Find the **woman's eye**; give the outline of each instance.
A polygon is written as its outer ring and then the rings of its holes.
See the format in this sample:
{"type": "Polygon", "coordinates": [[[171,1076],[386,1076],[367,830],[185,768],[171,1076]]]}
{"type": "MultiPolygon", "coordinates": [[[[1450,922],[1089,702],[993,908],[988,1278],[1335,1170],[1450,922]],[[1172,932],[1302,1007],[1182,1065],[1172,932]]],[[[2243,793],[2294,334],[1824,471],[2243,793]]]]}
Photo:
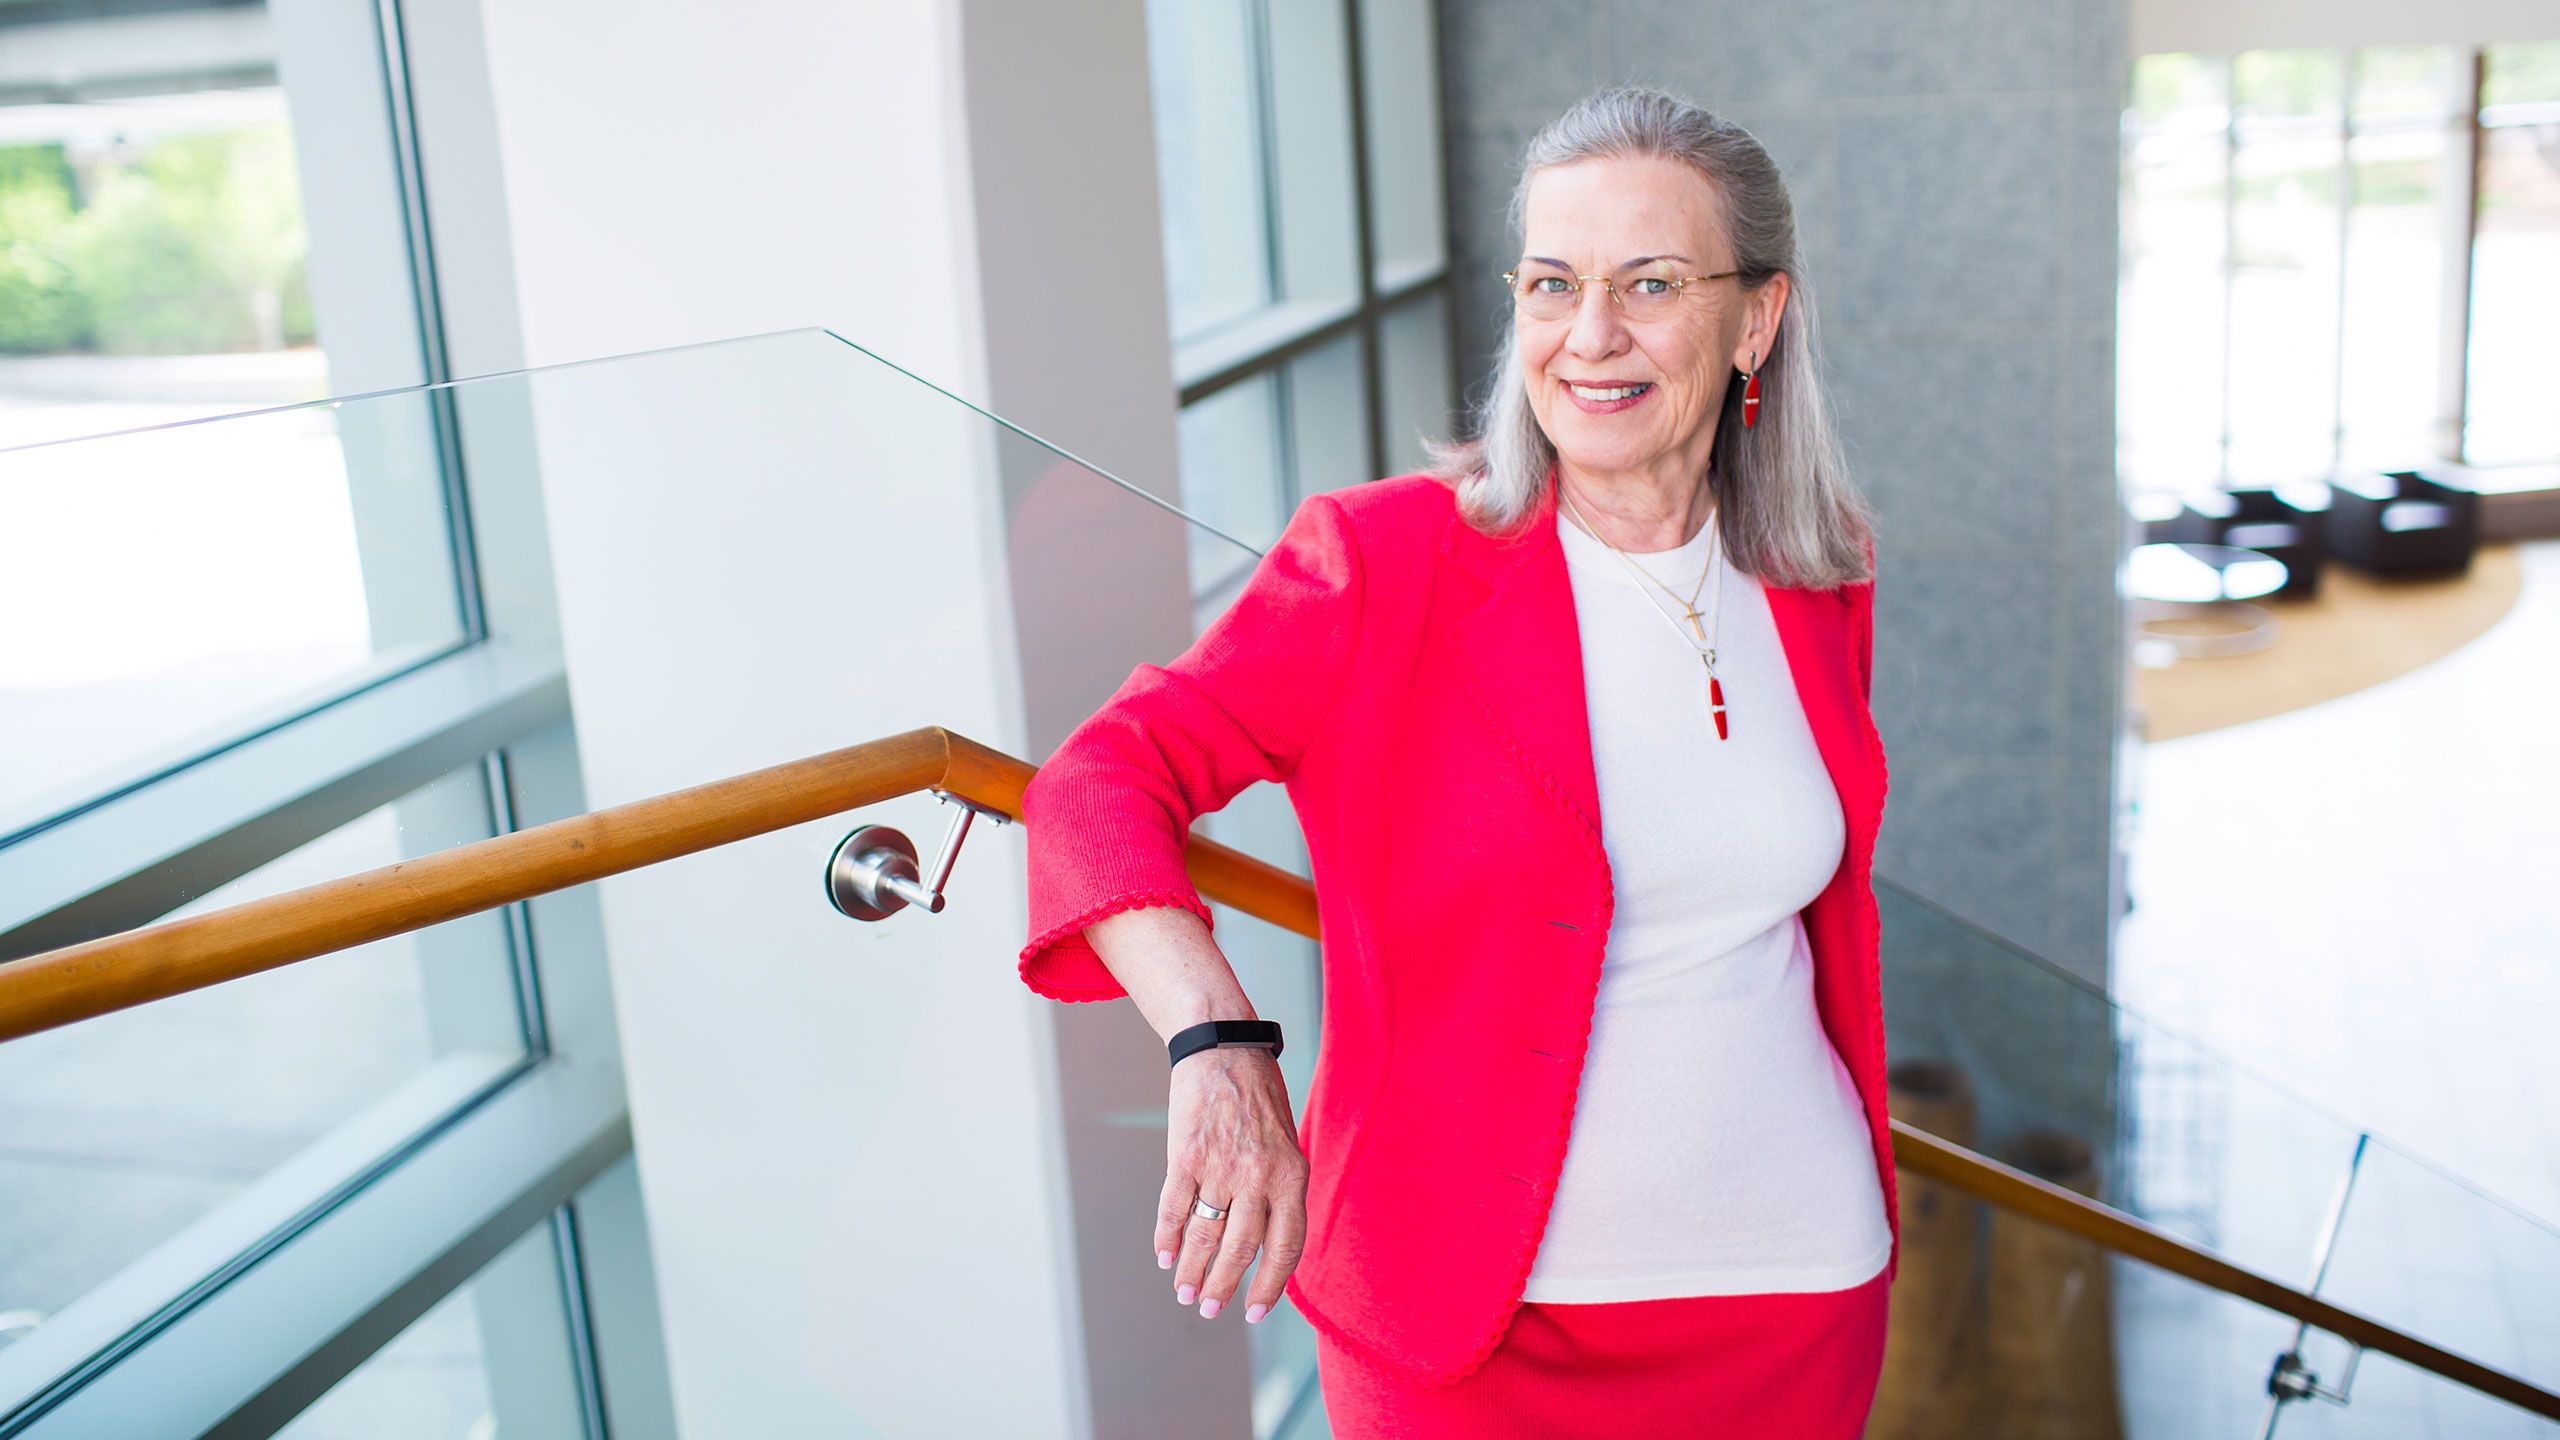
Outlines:
{"type": "Polygon", "coordinates": [[[1550,295],[1566,293],[1571,287],[1561,277],[1547,276],[1535,278],[1532,282],[1532,289],[1537,292],[1550,295]]]}
{"type": "Polygon", "coordinates": [[[1670,286],[1669,280],[1660,277],[1640,277],[1629,285],[1631,293],[1658,295],[1668,292],[1670,286]]]}

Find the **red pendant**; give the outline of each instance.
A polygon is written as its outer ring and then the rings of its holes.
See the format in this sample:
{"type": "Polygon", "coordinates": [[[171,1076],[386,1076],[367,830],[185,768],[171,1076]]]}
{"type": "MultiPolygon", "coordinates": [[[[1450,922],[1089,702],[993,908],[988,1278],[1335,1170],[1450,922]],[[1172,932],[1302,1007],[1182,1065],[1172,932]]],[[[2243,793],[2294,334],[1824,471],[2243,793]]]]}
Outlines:
{"type": "Polygon", "coordinates": [[[1710,703],[1719,740],[1728,738],[1728,726],[1726,706],[1719,678],[1710,673],[1710,703]]]}
{"type": "Polygon", "coordinates": [[[1755,425],[1757,412],[1761,403],[1761,388],[1759,374],[1755,371],[1749,375],[1743,398],[1742,411],[1744,425],[1749,428],[1755,425]]]}

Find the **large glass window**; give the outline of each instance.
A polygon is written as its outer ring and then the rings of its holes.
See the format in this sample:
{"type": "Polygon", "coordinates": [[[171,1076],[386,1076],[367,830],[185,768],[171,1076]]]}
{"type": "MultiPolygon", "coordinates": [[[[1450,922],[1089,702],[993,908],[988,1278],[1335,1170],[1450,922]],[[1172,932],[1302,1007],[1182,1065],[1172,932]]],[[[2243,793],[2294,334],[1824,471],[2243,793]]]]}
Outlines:
{"type": "Polygon", "coordinates": [[[2120,465],[2130,487],[2166,491],[2292,481],[2455,459],[2478,467],[2560,459],[2560,411],[2548,399],[2549,339],[2560,321],[2560,112],[2560,41],[2467,48],[2421,45],[2138,58],[2127,118],[2120,382],[2120,465]]]}
{"type": "Polygon", "coordinates": [[[1185,223],[1165,225],[1167,286],[1176,336],[1200,335],[1267,305],[1275,298],[1269,204],[1262,154],[1265,67],[1257,6],[1248,0],[1152,0],[1147,9],[1161,200],[1165,214],[1185,216],[1185,223]]]}
{"type": "Polygon", "coordinates": [[[415,291],[423,273],[409,245],[399,148],[391,137],[392,76],[371,5],[273,12],[259,0],[99,0],[82,4],[0,5],[0,448],[428,380],[415,291]]]}
{"type": "Polygon", "coordinates": [[[2227,192],[2230,177],[2228,63],[2216,57],[2157,54],[2135,67],[2126,164],[2119,344],[2119,425],[2124,473],[2145,488],[2178,489],[2207,483],[2221,471],[2228,259],[2227,192]]]}
{"type": "Polygon", "coordinates": [[[270,8],[260,0],[100,0],[83,4],[0,5],[0,617],[0,843],[80,803],[122,792],[471,637],[481,629],[458,543],[451,438],[433,397],[416,394],[192,428],[179,422],[438,379],[424,318],[431,269],[413,238],[413,164],[394,119],[403,67],[386,57],[380,6],[270,8]],[[42,443],[111,431],[121,439],[73,447],[42,443]]]}
{"type": "Polygon", "coordinates": [[[566,1321],[572,1278],[565,1268],[556,1220],[538,1224],[274,1434],[278,1440],[462,1440],[478,1436],[576,1437],[586,1433],[586,1407],[566,1321]]]}
{"type": "MultiPolygon", "coordinates": [[[[1276,6],[1242,0],[1196,5],[1150,0],[1149,37],[1174,354],[1183,403],[1184,504],[1255,548],[1268,545],[1302,497],[1421,466],[1423,437],[1449,433],[1453,391],[1434,18],[1428,0],[1363,0],[1355,6],[1276,6]]],[[[1204,619],[1217,613],[1237,575],[1227,553],[1210,548],[1193,582],[1204,619]]]]}
{"type": "MultiPolygon", "coordinates": [[[[0,109],[0,410],[0,443],[116,429],[205,412],[207,398],[223,408],[306,399],[326,393],[308,286],[309,240],[283,92],[269,85],[0,109]]],[[[115,57],[102,49],[85,51],[82,79],[114,84],[115,57]]],[[[29,29],[0,18],[0,37],[29,29]]]]}
{"type": "Polygon", "coordinates": [[[87,799],[138,784],[226,742],[463,641],[466,632],[453,522],[434,429],[438,395],[410,393],[28,449],[0,457],[0,705],[0,841],[87,799]]]}
{"type": "MultiPolygon", "coordinates": [[[[80,1326],[111,1337],[137,1317],[123,1309],[137,1293],[154,1300],[195,1283],[317,1198],[310,1169],[365,1166],[501,1079],[527,1055],[530,1025],[506,912],[485,912],[0,1045],[0,1311],[15,1316],[1,1345],[69,1313],[80,1326]],[[144,1283],[101,1294],[118,1274],[148,1272],[144,1283]]],[[[487,838],[497,831],[486,769],[475,762],[194,899],[166,918],[186,918],[487,838]]]]}
{"type": "Polygon", "coordinates": [[[579,1191],[571,1203],[539,1222],[274,1433],[282,1440],[469,1440],[473,1437],[531,1436],[543,1440],[609,1433],[616,1440],[674,1440],[671,1401],[658,1333],[655,1296],[646,1275],[620,1273],[601,1257],[617,1228],[642,1226],[635,1166],[628,1155],[579,1191]],[[588,1314],[587,1343],[606,1357],[589,1382],[578,1344],[580,1310],[588,1314]]]}
{"type": "Polygon", "coordinates": [[[2343,262],[2339,415],[2341,464],[2349,468],[2393,470],[2435,455],[2444,366],[2441,330],[2446,248],[2442,223],[2447,159],[2456,152],[2451,87],[2457,55],[2447,46],[2408,46],[2365,49],[2352,55],[2348,148],[2349,191],[2343,262]]]}
{"type": "Polygon", "coordinates": [[[2339,58],[2331,51],[2243,53],[2233,64],[2234,124],[2229,338],[2231,423],[2227,464],[2234,476],[2273,479],[2327,469],[2334,445],[2338,307],[2340,135],[2337,120],[2340,90],[2339,58]]]}
{"type": "Polygon", "coordinates": [[[2554,336],[2560,336],[2560,40],[2488,46],[2482,61],[2478,220],[2473,249],[2465,444],[2469,459],[2480,465],[2560,459],[2560,403],[2554,400],[2554,336]]]}
{"type": "MultiPolygon", "coordinates": [[[[442,379],[424,199],[395,4],[269,6],[262,0],[83,0],[0,6],[0,961],[376,869],[584,809],[540,553],[473,540],[540,533],[536,476],[506,445],[515,411],[499,396],[466,428],[442,379]],[[482,615],[483,578],[510,603],[497,625],[482,615]],[[464,475],[463,442],[489,462],[464,475]]],[[[556,1076],[614,1074],[599,933],[575,897],[554,895],[0,1044],[0,1428],[81,1434],[80,1407],[121,1407],[212,1333],[255,1334],[322,1367],[347,1365],[362,1297],[309,1282],[350,1234],[386,1268],[432,1254],[434,1224],[399,1198],[440,1156],[502,1157],[475,1174],[501,1195],[555,1183],[555,1147],[590,1146],[618,1102],[608,1086],[574,1106],[543,1099],[556,1076]]],[[[543,1307],[495,1307],[489,1278],[304,1417],[305,1434],[489,1433],[575,1433],[505,1394],[582,1332],[628,1359],[630,1435],[667,1414],[635,1195],[604,1205],[616,1321],[593,1325],[558,1283],[543,1307]],[[444,1383],[466,1368],[473,1313],[489,1401],[444,1383]],[[390,1405],[362,1398],[404,1372],[417,1382],[390,1405]]],[[[589,1394],[614,1388],[585,1349],[574,1358],[589,1394]]]]}

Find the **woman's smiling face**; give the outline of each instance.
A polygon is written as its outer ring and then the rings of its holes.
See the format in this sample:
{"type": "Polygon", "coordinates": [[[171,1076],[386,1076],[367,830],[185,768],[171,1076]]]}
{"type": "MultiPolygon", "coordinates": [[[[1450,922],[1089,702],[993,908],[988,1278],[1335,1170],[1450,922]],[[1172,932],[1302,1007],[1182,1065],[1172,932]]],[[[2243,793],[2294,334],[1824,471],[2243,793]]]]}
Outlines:
{"type": "MultiPolygon", "coordinates": [[[[1516,340],[1531,411],[1565,464],[1595,474],[1666,470],[1691,478],[1703,475],[1726,387],[1732,380],[1748,310],[1736,278],[1687,284],[1663,318],[1634,322],[1598,283],[1586,283],[1570,316],[1543,322],[1515,312],[1516,340]]],[[[1701,276],[1735,268],[1718,221],[1716,197],[1707,179],[1679,161],[1652,157],[1584,159],[1533,174],[1525,201],[1522,277],[1611,275],[1623,286],[1635,275],[1701,276]]]]}

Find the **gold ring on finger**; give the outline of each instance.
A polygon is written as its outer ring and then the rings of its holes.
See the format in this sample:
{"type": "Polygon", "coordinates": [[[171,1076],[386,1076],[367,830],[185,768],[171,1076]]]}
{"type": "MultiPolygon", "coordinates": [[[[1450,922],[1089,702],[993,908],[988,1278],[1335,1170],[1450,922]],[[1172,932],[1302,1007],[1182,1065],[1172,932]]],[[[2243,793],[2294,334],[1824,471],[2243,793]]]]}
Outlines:
{"type": "Polygon", "coordinates": [[[1202,1199],[1195,1198],[1194,1213],[1199,1217],[1212,1220],[1222,1220],[1228,1214],[1225,1209],[1211,1206],[1202,1199]]]}

